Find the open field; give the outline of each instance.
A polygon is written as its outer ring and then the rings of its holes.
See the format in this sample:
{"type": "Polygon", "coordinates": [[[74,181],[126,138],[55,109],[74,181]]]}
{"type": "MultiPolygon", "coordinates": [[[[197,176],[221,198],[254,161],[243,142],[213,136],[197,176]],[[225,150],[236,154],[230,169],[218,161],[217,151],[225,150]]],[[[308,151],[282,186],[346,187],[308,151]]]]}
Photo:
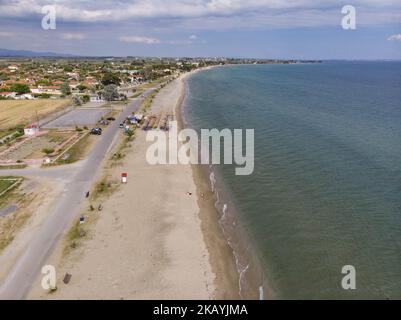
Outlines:
{"type": "Polygon", "coordinates": [[[54,100],[46,99],[41,100],[0,100],[0,131],[5,131],[16,127],[20,125],[25,125],[36,120],[36,111],[39,117],[43,117],[51,113],[69,105],[71,101],[68,99],[54,100]]]}

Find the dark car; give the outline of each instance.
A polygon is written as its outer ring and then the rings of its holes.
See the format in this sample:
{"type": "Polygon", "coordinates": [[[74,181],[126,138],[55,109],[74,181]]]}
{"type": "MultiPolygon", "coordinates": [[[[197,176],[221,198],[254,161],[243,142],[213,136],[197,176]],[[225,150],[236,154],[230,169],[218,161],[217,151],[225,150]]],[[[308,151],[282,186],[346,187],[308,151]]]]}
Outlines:
{"type": "Polygon", "coordinates": [[[101,135],[102,133],[102,129],[100,128],[93,128],[90,133],[93,135],[101,135]]]}
{"type": "Polygon", "coordinates": [[[115,121],[115,118],[113,117],[108,117],[107,120],[110,121],[115,121]]]}

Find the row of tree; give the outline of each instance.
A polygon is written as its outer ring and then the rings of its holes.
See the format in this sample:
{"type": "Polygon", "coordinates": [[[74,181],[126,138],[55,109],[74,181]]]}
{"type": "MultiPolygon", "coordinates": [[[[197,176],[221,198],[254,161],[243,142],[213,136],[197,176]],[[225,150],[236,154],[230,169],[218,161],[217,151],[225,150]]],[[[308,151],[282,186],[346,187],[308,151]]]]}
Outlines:
{"type": "MultiPolygon", "coordinates": [[[[118,92],[118,86],[112,81],[117,81],[116,78],[111,76],[107,82],[108,84],[105,85],[103,89],[100,93],[104,100],[109,101],[113,101],[118,100],[121,98],[119,93],[118,92]]],[[[66,82],[61,85],[60,89],[61,93],[65,96],[67,96],[71,95],[71,90],[68,82],[66,82]]],[[[73,101],[78,105],[80,105],[78,101],[73,101]]],[[[79,96],[74,96],[77,97],[79,96]]]]}

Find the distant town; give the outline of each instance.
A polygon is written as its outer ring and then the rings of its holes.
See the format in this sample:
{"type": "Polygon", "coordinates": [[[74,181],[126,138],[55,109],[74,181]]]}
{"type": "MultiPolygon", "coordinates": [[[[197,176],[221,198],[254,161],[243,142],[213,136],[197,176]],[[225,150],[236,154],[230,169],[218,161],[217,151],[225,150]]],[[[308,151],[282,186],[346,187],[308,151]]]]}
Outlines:
{"type": "Polygon", "coordinates": [[[165,77],[176,76],[181,73],[208,66],[235,64],[271,64],[278,63],[287,64],[318,61],[279,60],[233,59],[225,58],[203,59],[183,58],[179,59],[157,58],[57,58],[20,58],[5,57],[0,59],[0,99],[54,99],[72,97],[75,104],[79,105],[89,101],[114,100],[125,100],[124,94],[104,95],[104,89],[110,85],[116,85],[119,90],[123,89],[135,90],[136,86],[146,81],[151,81],[165,77]]]}

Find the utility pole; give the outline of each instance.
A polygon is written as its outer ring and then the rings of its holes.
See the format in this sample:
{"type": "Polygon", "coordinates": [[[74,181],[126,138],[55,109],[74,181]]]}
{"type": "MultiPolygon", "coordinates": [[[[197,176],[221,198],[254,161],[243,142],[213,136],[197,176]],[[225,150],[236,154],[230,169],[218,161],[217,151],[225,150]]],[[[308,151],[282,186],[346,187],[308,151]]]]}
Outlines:
{"type": "Polygon", "coordinates": [[[40,129],[39,119],[38,112],[39,111],[35,110],[37,123],[38,129],[40,129]]]}

